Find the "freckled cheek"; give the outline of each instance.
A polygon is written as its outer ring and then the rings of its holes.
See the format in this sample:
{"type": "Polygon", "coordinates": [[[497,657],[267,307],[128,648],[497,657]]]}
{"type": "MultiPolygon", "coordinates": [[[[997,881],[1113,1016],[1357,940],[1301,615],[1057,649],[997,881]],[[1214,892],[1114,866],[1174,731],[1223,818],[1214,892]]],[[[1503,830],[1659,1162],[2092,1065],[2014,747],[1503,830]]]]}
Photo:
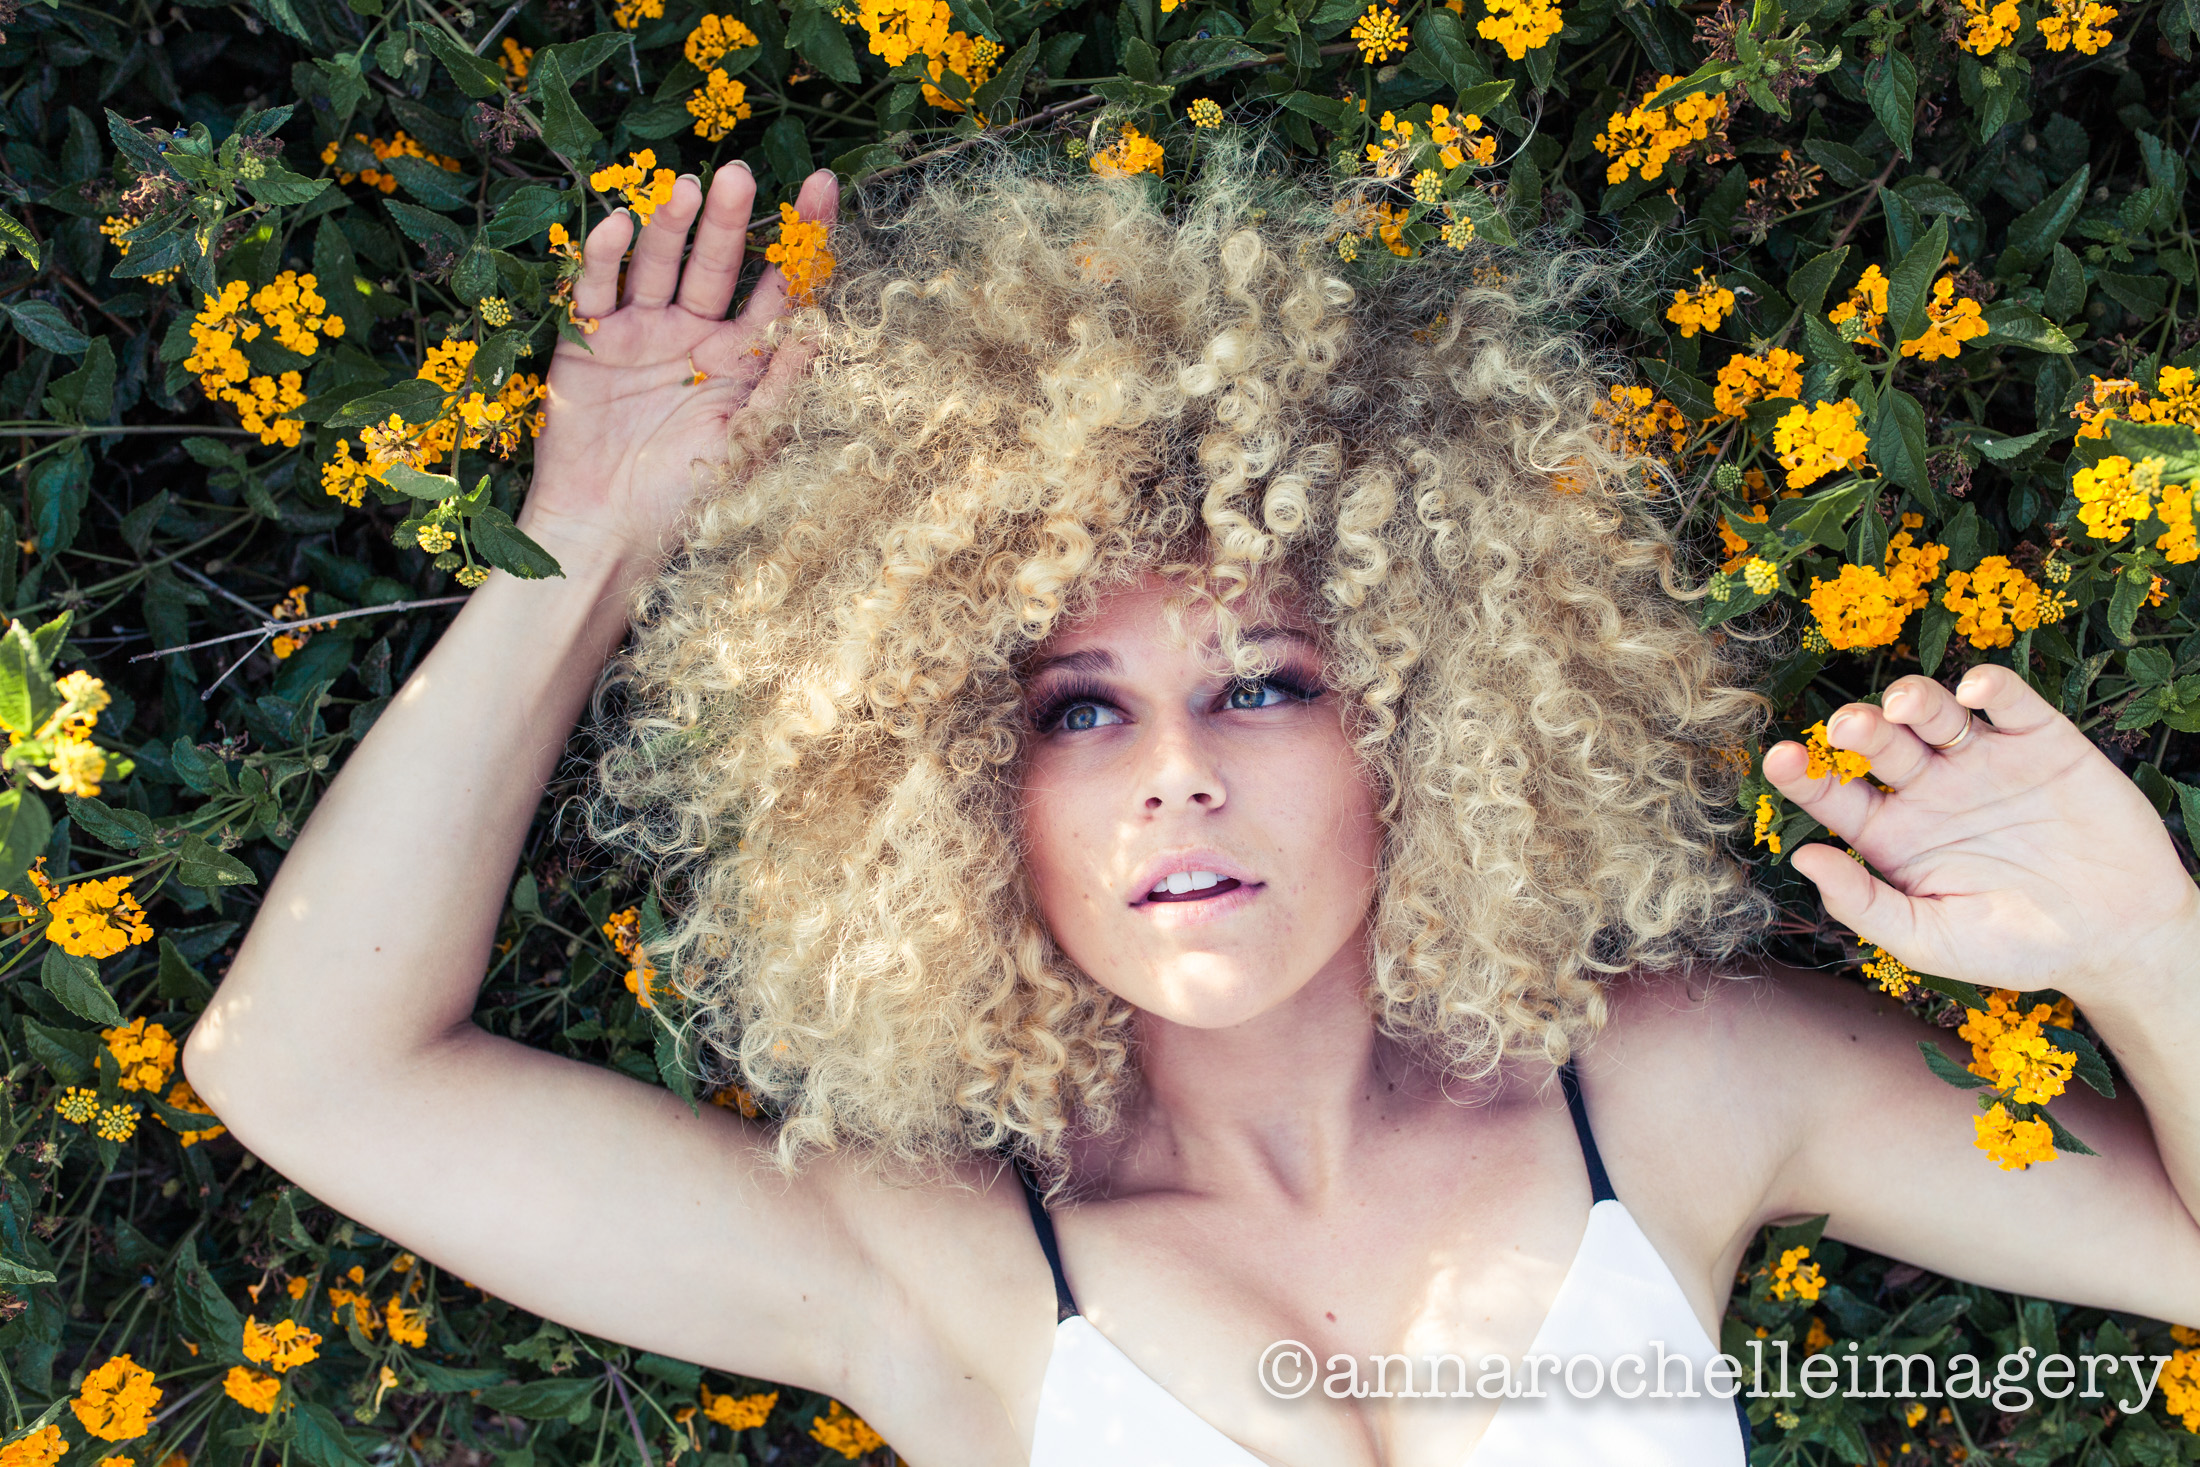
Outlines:
{"type": "Polygon", "coordinates": [[[1027,793],[1020,815],[1022,849],[1044,917],[1052,925],[1057,919],[1102,906],[1108,894],[1101,861],[1105,850],[1104,823],[1080,799],[1077,783],[1048,779],[1036,774],[1027,777],[1027,793]]]}

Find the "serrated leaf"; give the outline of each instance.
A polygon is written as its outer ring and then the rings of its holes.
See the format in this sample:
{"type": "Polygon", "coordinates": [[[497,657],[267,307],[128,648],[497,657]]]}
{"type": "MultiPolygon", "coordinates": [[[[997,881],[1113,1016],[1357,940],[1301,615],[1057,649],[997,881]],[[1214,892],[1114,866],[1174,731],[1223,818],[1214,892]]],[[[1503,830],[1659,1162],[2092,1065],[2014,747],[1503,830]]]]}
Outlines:
{"type": "Polygon", "coordinates": [[[1925,237],[1912,246],[1888,275],[1887,322],[1897,341],[1907,342],[1919,336],[1926,325],[1926,305],[1933,280],[1939,271],[1947,251],[1947,224],[1943,218],[1934,222],[1925,237]]]}
{"type": "Polygon", "coordinates": [[[2074,1075],[2104,1097],[2114,1099],[2115,1093],[2111,1072],[2097,1049],[2084,1035],[2072,1029],[2054,1025],[2043,1025],[2040,1032],[2054,1046],[2076,1056],[2074,1075]]]}
{"type": "Polygon", "coordinates": [[[219,850],[195,832],[184,831],[175,849],[178,857],[177,879],[187,885],[204,888],[228,885],[257,884],[257,877],[250,867],[235,857],[219,850]]]}
{"type": "Polygon", "coordinates": [[[1996,275],[2005,278],[2031,269],[2045,257],[2077,214],[2082,204],[2090,172],[2090,164],[2082,164],[2061,186],[2010,224],[2003,253],[1996,265],[1996,275]]]}
{"type": "Polygon", "coordinates": [[[265,161],[261,175],[242,180],[243,188],[260,204],[272,206],[290,206],[304,203],[314,198],[331,185],[333,180],[326,178],[309,178],[295,173],[277,163],[265,161]]]}
{"type": "Polygon", "coordinates": [[[382,423],[394,414],[410,426],[429,423],[440,417],[446,395],[440,384],[420,378],[409,378],[377,391],[350,400],[327,419],[331,427],[349,428],[382,423]]]}
{"type": "Polygon", "coordinates": [[[470,97],[484,100],[499,97],[504,89],[504,74],[498,65],[477,55],[451,38],[438,27],[427,23],[415,21],[411,26],[412,35],[444,65],[461,90],[470,97]]]}
{"type": "Polygon", "coordinates": [[[2096,1152],[2065,1127],[2043,1106],[2033,1107],[2037,1118],[2046,1123],[2051,1133],[2054,1149],[2079,1155],[2098,1156],[2096,1152]]]}
{"type": "Polygon", "coordinates": [[[522,579],[537,579],[563,576],[562,569],[554,557],[516,527],[513,521],[501,511],[486,505],[467,516],[467,534],[473,549],[491,566],[522,579]]]}
{"type": "Polygon", "coordinates": [[[4,254],[6,248],[11,248],[26,259],[34,270],[42,267],[42,255],[37,240],[22,223],[4,211],[0,211],[0,254],[4,254]]]}
{"type": "Polygon", "coordinates": [[[1981,313],[1989,328],[1988,334],[1977,341],[1980,346],[2014,345],[2041,352],[2068,354],[2076,349],[2062,329],[2020,302],[2006,300],[1987,305],[1981,313]]]}
{"type": "Polygon", "coordinates": [[[1987,1087],[1988,1083],[1985,1079],[1959,1066],[1936,1044],[1928,1040],[1919,1040],[1916,1045],[1925,1057],[1929,1069],[1937,1076],[1956,1088],[1968,1090],[1987,1087]]]}
{"type": "Polygon", "coordinates": [[[29,894],[30,890],[25,874],[31,864],[44,852],[52,833],[51,819],[41,798],[32,791],[11,788],[0,792],[0,892],[29,894]]]}
{"type": "Polygon", "coordinates": [[[150,817],[136,810],[125,808],[116,810],[97,798],[68,795],[65,799],[70,816],[78,828],[116,852],[135,852],[155,843],[156,827],[150,817]]]}
{"type": "Polygon", "coordinates": [[[537,54],[528,77],[530,91],[541,100],[544,116],[542,134],[545,145],[585,173],[585,164],[602,135],[574,100],[570,84],[556,56],[537,54]]]}
{"type": "Polygon", "coordinates": [[[1826,292],[1850,250],[1846,245],[1819,253],[1791,273],[1788,282],[1788,293],[1796,306],[1808,317],[1821,313],[1826,292]]]}
{"type": "Polygon", "coordinates": [[[1914,63],[1902,51],[1890,49],[1886,55],[1875,59],[1866,67],[1865,93],[1874,114],[1900,154],[1905,157],[1911,154],[1915,117],[1918,74],[1914,63]]]}
{"type": "Polygon", "coordinates": [[[1926,426],[1922,405],[1908,393],[1896,389],[1883,395],[1871,427],[1868,456],[1888,480],[1908,488],[1922,490],[1928,486],[1926,426]]]}
{"type": "Polygon", "coordinates": [[[461,491],[453,476],[427,473],[406,465],[392,465],[384,479],[390,488],[411,498],[434,502],[457,497],[461,491]]]}
{"type": "Polygon", "coordinates": [[[90,1032],[49,1026],[26,1017],[22,1022],[26,1045],[32,1058],[65,1084],[90,1085],[96,1080],[96,1057],[102,1046],[98,1036],[90,1032]]]}
{"type": "Polygon", "coordinates": [[[402,155],[393,155],[380,162],[379,168],[395,177],[408,193],[431,209],[441,211],[469,210],[473,207],[472,180],[428,160],[402,155]]]}
{"type": "Polygon", "coordinates": [[[786,44],[822,73],[847,86],[861,81],[861,73],[845,30],[830,12],[809,0],[794,0],[787,22],[786,44]]]}
{"type": "Polygon", "coordinates": [[[482,1409],[538,1420],[565,1418],[588,1406],[603,1381],[601,1374],[586,1377],[540,1380],[492,1386],[483,1390],[476,1402],[482,1409]]]}
{"type": "Polygon", "coordinates": [[[41,985],[71,1012],[91,1022],[105,1026],[118,1026],[124,1021],[114,999],[99,978],[99,966],[96,960],[67,953],[57,946],[48,946],[41,965],[41,985]]]}
{"type": "Polygon", "coordinates": [[[0,307],[26,341],[59,354],[73,356],[86,350],[91,339],[71,324],[65,314],[51,302],[39,300],[0,301],[0,307]]]}

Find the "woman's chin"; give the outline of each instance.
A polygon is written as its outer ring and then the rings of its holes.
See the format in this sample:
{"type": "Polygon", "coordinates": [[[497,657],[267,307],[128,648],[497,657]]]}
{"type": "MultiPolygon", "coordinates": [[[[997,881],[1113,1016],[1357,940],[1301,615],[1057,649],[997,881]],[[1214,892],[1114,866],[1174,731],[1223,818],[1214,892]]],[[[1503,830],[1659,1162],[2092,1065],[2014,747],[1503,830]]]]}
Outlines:
{"type": "Polygon", "coordinates": [[[1135,994],[1118,990],[1118,994],[1152,1016],[1190,1029],[1223,1030],[1246,1024],[1283,1005],[1303,987],[1303,977],[1296,983],[1271,969],[1258,975],[1210,971],[1180,975],[1147,975],[1135,994]]]}

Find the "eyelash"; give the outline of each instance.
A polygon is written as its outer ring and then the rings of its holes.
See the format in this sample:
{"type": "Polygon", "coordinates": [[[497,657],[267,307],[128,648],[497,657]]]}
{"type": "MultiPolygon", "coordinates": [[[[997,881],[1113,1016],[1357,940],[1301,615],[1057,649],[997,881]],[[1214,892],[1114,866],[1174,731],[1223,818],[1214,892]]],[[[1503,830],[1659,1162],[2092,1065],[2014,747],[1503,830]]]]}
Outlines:
{"type": "MultiPolygon", "coordinates": [[[[1061,719],[1071,709],[1081,704],[1093,704],[1113,709],[1117,707],[1106,690],[1097,683],[1074,681],[1063,686],[1032,714],[1032,727],[1043,733],[1057,731],[1061,719]]],[[[1221,695],[1225,701],[1239,687],[1271,687],[1300,703],[1314,702],[1324,692],[1318,684],[1288,669],[1279,669],[1263,677],[1228,684],[1221,695]]]]}

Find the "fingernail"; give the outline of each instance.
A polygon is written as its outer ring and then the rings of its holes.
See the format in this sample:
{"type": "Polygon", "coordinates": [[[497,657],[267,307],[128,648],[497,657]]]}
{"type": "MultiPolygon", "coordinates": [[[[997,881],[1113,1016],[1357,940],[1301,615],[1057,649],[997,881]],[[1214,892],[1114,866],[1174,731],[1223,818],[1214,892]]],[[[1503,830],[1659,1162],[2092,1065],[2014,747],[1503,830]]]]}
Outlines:
{"type": "Polygon", "coordinates": [[[678,175],[678,179],[681,180],[696,183],[700,188],[700,179],[697,174],[690,172],[684,172],[678,175]]]}
{"type": "Polygon", "coordinates": [[[1854,721],[1858,715],[1851,713],[1843,712],[1835,715],[1827,724],[1827,733],[1829,740],[1835,738],[1847,723],[1854,721]]]}
{"type": "Polygon", "coordinates": [[[732,161],[732,165],[741,168],[744,172],[748,172],[753,176],[753,170],[743,159],[736,159],[732,161]]]}

